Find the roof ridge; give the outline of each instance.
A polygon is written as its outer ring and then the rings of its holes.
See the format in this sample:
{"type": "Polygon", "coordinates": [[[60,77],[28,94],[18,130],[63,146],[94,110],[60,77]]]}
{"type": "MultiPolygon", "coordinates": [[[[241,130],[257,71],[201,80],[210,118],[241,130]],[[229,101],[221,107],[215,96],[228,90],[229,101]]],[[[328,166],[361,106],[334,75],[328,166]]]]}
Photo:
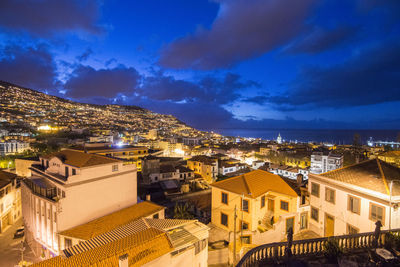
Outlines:
{"type": "Polygon", "coordinates": [[[247,194],[250,195],[251,195],[251,191],[248,182],[247,184],[246,175],[245,174],[241,175],[243,176],[243,180],[244,180],[245,187],[247,190],[247,194]]]}
{"type": "Polygon", "coordinates": [[[384,172],[380,163],[380,161],[377,157],[376,159],[376,163],[377,161],[378,168],[381,174],[382,179],[386,190],[387,194],[390,195],[390,191],[386,180],[384,172]]]}

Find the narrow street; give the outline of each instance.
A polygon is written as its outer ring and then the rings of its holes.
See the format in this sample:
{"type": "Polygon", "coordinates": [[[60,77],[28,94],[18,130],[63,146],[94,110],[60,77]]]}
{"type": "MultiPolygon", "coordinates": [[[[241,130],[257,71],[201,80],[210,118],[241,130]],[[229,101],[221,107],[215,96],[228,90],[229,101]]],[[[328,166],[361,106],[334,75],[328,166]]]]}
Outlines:
{"type": "MultiPolygon", "coordinates": [[[[21,238],[14,239],[14,233],[18,227],[22,226],[22,218],[14,224],[7,228],[4,232],[0,234],[0,267],[11,267],[16,266],[21,259],[21,250],[22,246],[21,242],[25,239],[21,238]]],[[[24,260],[30,262],[38,262],[39,258],[35,256],[25,241],[24,244],[25,249],[24,254],[24,260]]]]}

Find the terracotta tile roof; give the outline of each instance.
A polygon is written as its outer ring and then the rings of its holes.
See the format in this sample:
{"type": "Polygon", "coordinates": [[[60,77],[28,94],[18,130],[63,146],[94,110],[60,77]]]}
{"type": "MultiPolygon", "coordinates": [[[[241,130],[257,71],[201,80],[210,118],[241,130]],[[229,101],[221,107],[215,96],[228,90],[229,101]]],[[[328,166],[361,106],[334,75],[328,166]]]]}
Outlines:
{"type": "Polygon", "coordinates": [[[110,231],[118,227],[129,223],[142,217],[146,217],[165,208],[163,207],[151,202],[145,201],[129,207],[94,220],[82,225],[77,226],[59,233],[61,235],[80,239],[84,240],[88,240],[95,237],[99,235],[110,231]]]}
{"type": "Polygon", "coordinates": [[[14,179],[18,176],[15,174],[11,173],[0,170],[0,189],[11,183],[13,179],[14,179]]]}
{"type": "Polygon", "coordinates": [[[152,227],[162,230],[167,230],[169,229],[178,227],[186,224],[195,222],[195,220],[191,220],[171,219],[151,219],[145,218],[147,219],[144,219],[149,226],[152,227]]]}
{"type": "Polygon", "coordinates": [[[40,267],[63,267],[86,266],[119,266],[119,257],[128,254],[128,258],[129,266],[140,266],[153,260],[173,250],[172,245],[166,233],[154,228],[149,228],[139,232],[96,247],[75,255],[66,258],[59,256],[49,259],[33,265],[31,266],[40,267]]]}
{"type": "Polygon", "coordinates": [[[63,254],[68,257],[81,253],[94,248],[137,233],[145,230],[150,228],[154,228],[164,232],[165,231],[175,228],[186,226],[189,224],[194,224],[198,221],[194,220],[165,219],[157,219],[142,218],[116,228],[110,231],[95,237],[86,241],[84,241],[67,249],[63,250],[63,254]]]}
{"type": "Polygon", "coordinates": [[[192,158],[188,159],[188,161],[192,161],[192,162],[196,161],[197,162],[201,162],[205,164],[210,165],[217,162],[217,159],[215,158],[202,155],[197,155],[199,156],[193,156],[192,158]]]}
{"type": "Polygon", "coordinates": [[[90,154],[78,151],[66,149],[59,152],[54,153],[47,155],[42,156],[43,158],[50,159],[54,157],[58,157],[63,163],[80,168],[106,164],[115,163],[120,163],[121,161],[116,159],[94,154],[90,154]]]}
{"type": "Polygon", "coordinates": [[[293,196],[298,196],[296,192],[279,176],[262,170],[255,170],[235,177],[229,178],[212,184],[210,185],[230,192],[239,194],[243,194],[247,197],[256,198],[261,195],[267,193],[265,192],[271,191],[293,196]]]}
{"type": "Polygon", "coordinates": [[[392,195],[400,195],[400,169],[392,165],[378,159],[370,160],[321,174],[319,175],[321,176],[336,180],[342,182],[352,184],[361,187],[379,192],[385,194],[389,194],[389,187],[390,181],[398,181],[393,183],[392,195]]]}

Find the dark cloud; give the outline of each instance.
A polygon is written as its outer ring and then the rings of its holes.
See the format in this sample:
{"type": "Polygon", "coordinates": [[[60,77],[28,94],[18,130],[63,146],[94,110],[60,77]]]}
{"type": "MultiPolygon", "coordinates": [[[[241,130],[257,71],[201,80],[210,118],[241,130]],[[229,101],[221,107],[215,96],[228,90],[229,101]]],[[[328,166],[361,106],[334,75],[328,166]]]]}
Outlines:
{"type": "Polygon", "coordinates": [[[268,94],[266,95],[260,95],[252,97],[250,97],[242,99],[243,102],[253,103],[261,105],[269,101],[270,98],[268,94]]]}
{"type": "Polygon", "coordinates": [[[270,97],[269,101],[278,105],[284,109],[290,107],[297,109],[306,105],[320,107],[332,107],[336,108],[350,106],[357,106],[396,101],[400,101],[400,43],[387,44],[364,51],[353,58],[342,64],[333,66],[328,68],[312,67],[305,68],[299,76],[293,83],[286,95],[270,97]]]}
{"type": "Polygon", "coordinates": [[[39,90],[52,89],[55,85],[56,69],[56,65],[51,54],[46,45],[39,45],[36,47],[26,47],[26,48],[16,45],[9,45],[3,48],[2,46],[0,60],[0,79],[9,82],[17,84],[26,87],[39,90]]]}
{"type": "Polygon", "coordinates": [[[224,67],[229,67],[240,61],[255,57],[267,52],[287,42],[300,33],[303,29],[304,25],[304,21],[316,0],[305,0],[301,1],[289,0],[220,0],[220,11],[210,30],[204,29],[199,29],[196,33],[174,41],[161,51],[160,64],[166,67],[173,68],[214,69],[224,67]]]}
{"type": "Polygon", "coordinates": [[[317,53],[334,48],[335,47],[352,38],[354,38],[359,28],[352,26],[342,26],[344,25],[336,27],[335,29],[325,29],[320,27],[316,27],[307,35],[303,38],[296,42],[288,48],[286,52],[293,53],[311,53],[309,54],[317,53]]]}
{"type": "Polygon", "coordinates": [[[42,36],[56,33],[60,31],[72,31],[81,30],[92,33],[100,33],[103,29],[96,24],[100,15],[100,6],[99,1],[95,0],[33,0],[2,0],[0,3],[0,27],[8,30],[12,32],[17,31],[27,32],[36,35],[42,36]]]}
{"type": "Polygon", "coordinates": [[[91,48],[87,48],[82,54],[76,57],[76,58],[79,62],[86,61],[89,57],[90,56],[94,53],[93,52],[91,48]]]}
{"type": "Polygon", "coordinates": [[[181,101],[192,102],[197,101],[206,103],[223,104],[229,103],[239,98],[241,89],[260,86],[259,84],[253,81],[242,81],[240,76],[232,73],[228,73],[221,79],[212,76],[208,76],[196,82],[182,80],[178,80],[171,76],[166,76],[162,73],[156,73],[156,75],[144,78],[143,84],[139,90],[140,94],[154,100],[162,100],[181,101]]]}
{"type": "Polygon", "coordinates": [[[119,93],[126,94],[131,94],[137,86],[140,76],[136,69],[122,65],[116,67],[111,69],[99,69],[97,70],[89,66],[79,65],[73,72],[63,87],[67,90],[67,95],[74,98],[98,97],[115,98],[119,93]]]}

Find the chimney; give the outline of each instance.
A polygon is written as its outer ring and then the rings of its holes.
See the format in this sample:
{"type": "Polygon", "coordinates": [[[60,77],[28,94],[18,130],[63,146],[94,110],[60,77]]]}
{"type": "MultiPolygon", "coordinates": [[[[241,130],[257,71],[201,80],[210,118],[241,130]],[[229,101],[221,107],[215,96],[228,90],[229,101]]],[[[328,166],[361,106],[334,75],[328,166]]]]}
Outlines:
{"type": "Polygon", "coordinates": [[[146,196],[146,201],[151,201],[151,196],[152,195],[148,194],[146,196]]]}
{"type": "Polygon", "coordinates": [[[119,258],[119,267],[129,267],[129,263],[128,254],[123,254],[125,255],[121,255],[119,258]]]}
{"type": "Polygon", "coordinates": [[[300,187],[302,185],[303,181],[303,174],[297,174],[297,183],[300,187]]]}

